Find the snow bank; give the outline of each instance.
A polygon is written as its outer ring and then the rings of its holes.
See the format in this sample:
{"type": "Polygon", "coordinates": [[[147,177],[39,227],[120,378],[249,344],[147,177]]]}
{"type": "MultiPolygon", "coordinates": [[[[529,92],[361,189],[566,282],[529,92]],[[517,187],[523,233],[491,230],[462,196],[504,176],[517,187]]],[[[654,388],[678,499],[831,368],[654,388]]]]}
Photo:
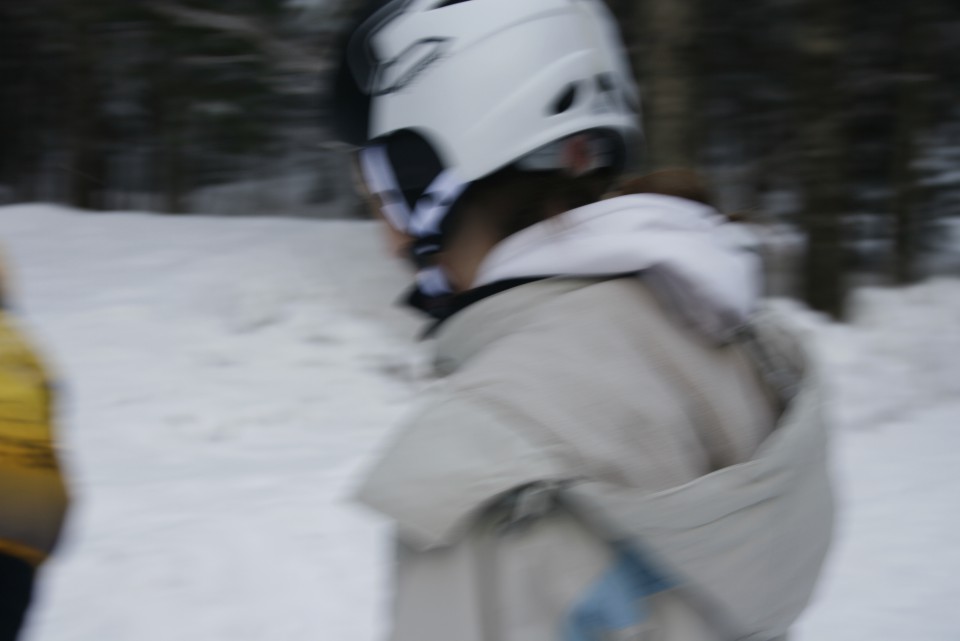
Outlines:
{"type": "MultiPolygon", "coordinates": [[[[13,267],[20,309],[64,381],[62,438],[77,499],[63,548],[44,575],[27,641],[340,639],[374,641],[384,629],[386,546],[382,524],[345,502],[352,480],[423,386],[422,357],[411,339],[418,324],[389,306],[407,280],[399,267],[382,258],[377,235],[369,223],[80,213],[46,206],[0,207],[0,241],[13,267]]],[[[858,296],[853,324],[839,327],[786,302],[826,363],[837,422],[836,468],[842,509],[837,547],[819,599],[802,623],[799,638],[819,641],[956,640],[960,627],[956,497],[960,495],[960,281],[938,280],[906,290],[864,290],[858,296]]]]}
{"type": "Polygon", "coordinates": [[[941,279],[904,289],[862,289],[854,295],[850,325],[833,324],[788,302],[799,324],[810,333],[825,369],[836,425],[834,460],[840,508],[836,544],[819,597],[800,626],[800,641],[846,641],[912,639],[947,641],[960,638],[960,574],[960,546],[955,542],[960,516],[956,508],[960,489],[960,281],[941,279]]]}
{"type": "Polygon", "coordinates": [[[810,331],[815,333],[822,359],[829,365],[826,374],[837,399],[836,410],[842,425],[851,429],[873,429],[900,420],[914,412],[960,399],[960,279],[935,279],[909,288],[864,288],[853,294],[849,324],[833,324],[793,303],[780,303],[793,308],[795,317],[810,331]]]}
{"type": "Polygon", "coordinates": [[[404,275],[380,257],[378,238],[369,224],[270,220],[236,220],[80,213],[46,207],[0,208],[0,237],[18,277],[19,306],[64,383],[62,437],[77,500],[61,555],[48,567],[29,640],[303,639],[374,639],[382,623],[377,606],[386,562],[380,525],[342,501],[360,466],[402,414],[416,386],[411,340],[414,324],[386,305],[404,287],[404,275]]]}
{"type": "Polygon", "coordinates": [[[188,210],[202,212],[211,215],[248,216],[261,216],[265,215],[325,219],[354,218],[350,208],[356,206],[356,199],[345,190],[343,183],[350,180],[350,176],[341,171],[336,175],[318,176],[315,171],[292,171],[278,176],[253,179],[199,188],[190,193],[188,200],[188,210]]]}

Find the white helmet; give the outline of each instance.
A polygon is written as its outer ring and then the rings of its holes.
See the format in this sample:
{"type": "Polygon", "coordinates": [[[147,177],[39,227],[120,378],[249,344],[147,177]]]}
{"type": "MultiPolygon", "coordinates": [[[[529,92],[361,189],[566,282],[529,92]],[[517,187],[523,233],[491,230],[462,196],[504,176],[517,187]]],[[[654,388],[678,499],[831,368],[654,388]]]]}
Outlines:
{"type": "Polygon", "coordinates": [[[394,225],[419,239],[432,239],[416,248],[425,256],[439,247],[444,217],[467,185],[510,165],[529,170],[566,169],[563,141],[579,134],[589,140],[593,164],[587,168],[622,167],[639,143],[639,96],[619,38],[616,23],[601,0],[380,0],[346,42],[334,90],[333,107],[341,139],[364,148],[360,159],[367,186],[383,200],[385,213],[394,225]]]}
{"type": "Polygon", "coordinates": [[[617,154],[633,152],[638,136],[638,93],[623,52],[615,22],[601,0],[392,0],[373,14],[350,36],[345,59],[360,91],[370,97],[366,140],[382,138],[404,129],[419,133],[434,147],[446,169],[454,169],[461,180],[471,182],[572,134],[590,131],[610,132],[622,148],[617,154]]]}

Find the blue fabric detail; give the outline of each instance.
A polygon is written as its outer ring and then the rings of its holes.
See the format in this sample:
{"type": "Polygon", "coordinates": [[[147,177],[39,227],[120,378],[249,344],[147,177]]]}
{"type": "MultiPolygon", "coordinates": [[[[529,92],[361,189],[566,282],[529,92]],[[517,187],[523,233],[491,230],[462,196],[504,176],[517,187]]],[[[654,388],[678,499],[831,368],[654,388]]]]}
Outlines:
{"type": "Polygon", "coordinates": [[[668,590],[674,585],[655,570],[638,551],[625,545],[616,545],[613,566],[594,584],[590,587],[583,599],[577,603],[564,621],[563,641],[601,641],[609,639],[609,633],[638,626],[648,617],[646,597],[668,590]]]}

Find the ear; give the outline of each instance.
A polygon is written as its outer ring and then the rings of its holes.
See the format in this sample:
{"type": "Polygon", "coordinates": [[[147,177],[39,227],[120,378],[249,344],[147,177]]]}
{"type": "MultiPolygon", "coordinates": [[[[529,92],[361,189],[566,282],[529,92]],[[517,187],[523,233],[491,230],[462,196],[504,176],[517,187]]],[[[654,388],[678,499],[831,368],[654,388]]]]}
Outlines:
{"type": "Polygon", "coordinates": [[[598,159],[594,157],[594,151],[588,136],[584,134],[580,134],[571,137],[564,141],[561,153],[565,173],[569,174],[572,177],[578,177],[584,175],[594,168],[598,159]]]}

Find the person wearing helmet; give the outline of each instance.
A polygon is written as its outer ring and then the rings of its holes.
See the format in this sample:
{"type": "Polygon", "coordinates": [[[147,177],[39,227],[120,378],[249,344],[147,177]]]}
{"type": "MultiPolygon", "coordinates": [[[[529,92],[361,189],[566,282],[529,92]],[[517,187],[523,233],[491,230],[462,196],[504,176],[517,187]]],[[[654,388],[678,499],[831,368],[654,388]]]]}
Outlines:
{"type": "Polygon", "coordinates": [[[333,114],[339,138],[356,146],[359,171],[368,196],[417,274],[409,303],[433,317],[434,368],[441,381],[394,437],[361,482],[356,498],[395,523],[397,543],[392,641],[770,640],[783,638],[811,598],[831,538],[832,503],[817,369],[784,319],[761,304],[758,258],[710,205],[665,193],[634,193],[603,199],[639,148],[639,99],[613,20],[600,0],[395,0],[371,5],[345,39],[333,89],[333,114]]]}

